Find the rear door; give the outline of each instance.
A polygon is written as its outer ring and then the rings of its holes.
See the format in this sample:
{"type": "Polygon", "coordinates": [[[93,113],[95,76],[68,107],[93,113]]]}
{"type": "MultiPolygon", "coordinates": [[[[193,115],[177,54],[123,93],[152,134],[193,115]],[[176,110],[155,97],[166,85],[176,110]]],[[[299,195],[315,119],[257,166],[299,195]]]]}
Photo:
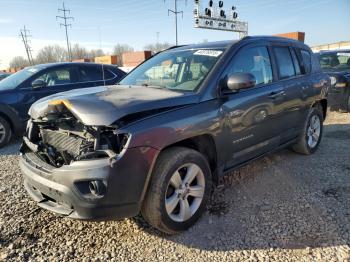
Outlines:
{"type": "Polygon", "coordinates": [[[80,65],[78,68],[80,82],[83,87],[87,87],[100,86],[116,84],[121,76],[118,76],[113,72],[109,69],[109,66],[99,65],[80,65]]]}
{"type": "Polygon", "coordinates": [[[252,88],[241,90],[237,93],[227,93],[221,104],[220,112],[223,118],[223,133],[221,145],[226,154],[226,170],[234,166],[256,157],[278,146],[280,142],[280,136],[284,123],[282,108],[284,101],[283,88],[277,83],[274,80],[269,49],[266,45],[257,45],[255,44],[246,46],[239,50],[226,70],[223,76],[243,72],[254,74],[256,80],[256,86],[252,88]]]}
{"type": "Polygon", "coordinates": [[[300,124],[303,123],[304,107],[305,101],[308,97],[304,94],[309,85],[307,77],[301,73],[301,68],[294,49],[286,45],[274,45],[272,48],[277,69],[280,88],[284,90],[286,100],[281,109],[284,113],[284,122],[281,139],[281,142],[286,142],[294,138],[299,134],[300,124]]]}

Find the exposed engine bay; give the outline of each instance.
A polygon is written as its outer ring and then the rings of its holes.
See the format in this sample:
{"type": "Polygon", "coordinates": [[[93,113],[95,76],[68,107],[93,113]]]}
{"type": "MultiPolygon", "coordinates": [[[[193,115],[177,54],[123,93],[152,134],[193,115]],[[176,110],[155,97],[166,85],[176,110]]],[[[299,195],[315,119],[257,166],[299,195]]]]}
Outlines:
{"type": "Polygon", "coordinates": [[[55,167],[60,167],[64,165],[68,165],[75,161],[90,159],[107,157],[111,158],[115,157],[122,151],[128,140],[129,134],[118,134],[116,127],[109,127],[87,126],[82,123],[63,105],[50,105],[57,107],[44,117],[36,119],[32,119],[28,121],[26,133],[24,140],[25,147],[34,153],[42,160],[55,167]]]}

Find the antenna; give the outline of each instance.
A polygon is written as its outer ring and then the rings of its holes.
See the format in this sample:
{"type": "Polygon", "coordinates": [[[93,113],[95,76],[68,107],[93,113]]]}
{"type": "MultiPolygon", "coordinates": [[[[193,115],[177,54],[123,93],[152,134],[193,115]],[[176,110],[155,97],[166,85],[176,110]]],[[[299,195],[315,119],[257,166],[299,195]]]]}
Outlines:
{"type": "Polygon", "coordinates": [[[31,52],[32,50],[29,44],[30,40],[27,39],[32,36],[27,34],[28,32],[29,34],[29,29],[28,31],[24,25],[23,29],[20,30],[20,35],[24,44],[27,55],[28,60],[29,64],[33,65],[34,63],[31,52]]]}
{"type": "Polygon", "coordinates": [[[56,16],[56,19],[60,19],[63,20],[63,23],[60,23],[60,27],[64,26],[65,28],[66,38],[68,54],[69,60],[72,61],[72,57],[70,45],[69,43],[68,32],[67,28],[70,27],[72,27],[72,24],[67,24],[67,20],[73,20],[74,22],[74,17],[68,17],[67,14],[68,12],[70,15],[70,10],[65,8],[65,5],[63,1],[63,7],[62,9],[58,9],[58,12],[63,12],[63,16],[56,16]]]}

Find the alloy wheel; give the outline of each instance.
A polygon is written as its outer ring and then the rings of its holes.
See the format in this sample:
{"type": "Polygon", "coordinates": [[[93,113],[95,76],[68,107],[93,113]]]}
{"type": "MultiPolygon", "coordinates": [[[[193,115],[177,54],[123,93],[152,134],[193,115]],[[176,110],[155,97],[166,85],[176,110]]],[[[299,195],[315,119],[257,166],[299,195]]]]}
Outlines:
{"type": "Polygon", "coordinates": [[[6,136],[6,130],[3,124],[0,122],[0,142],[1,144],[4,140],[6,136]]]}
{"type": "Polygon", "coordinates": [[[189,219],[193,216],[200,206],[202,202],[205,190],[205,178],[203,172],[199,166],[193,163],[189,163],[182,166],[174,172],[171,178],[167,188],[165,199],[165,205],[166,211],[169,217],[174,221],[179,222],[183,222],[189,219]]]}
{"type": "Polygon", "coordinates": [[[307,136],[308,142],[307,140],[308,145],[310,148],[314,148],[317,144],[320,138],[321,128],[321,121],[318,115],[314,115],[310,118],[309,123],[309,124],[307,132],[307,136]]]}

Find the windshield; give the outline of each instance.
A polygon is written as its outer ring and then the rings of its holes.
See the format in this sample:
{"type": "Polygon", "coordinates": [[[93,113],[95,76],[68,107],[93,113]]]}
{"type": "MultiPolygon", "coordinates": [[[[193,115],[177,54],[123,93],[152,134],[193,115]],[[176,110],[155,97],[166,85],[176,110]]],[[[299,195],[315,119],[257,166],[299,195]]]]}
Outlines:
{"type": "Polygon", "coordinates": [[[40,70],[38,68],[30,67],[31,68],[26,68],[18,72],[7,77],[1,81],[0,82],[0,90],[9,90],[14,89],[20,84],[24,81],[26,80],[34,74],[40,70]]]}
{"type": "Polygon", "coordinates": [[[344,52],[340,51],[338,52],[334,52],[330,53],[320,54],[320,60],[321,68],[324,69],[338,70],[340,71],[345,70],[349,70],[350,68],[350,51],[344,52]]]}
{"type": "Polygon", "coordinates": [[[153,86],[175,90],[188,91],[195,91],[222,54],[225,49],[191,49],[189,50],[172,50],[166,51],[155,56],[141,65],[124,78],[119,84],[123,85],[140,86],[153,86]]]}

